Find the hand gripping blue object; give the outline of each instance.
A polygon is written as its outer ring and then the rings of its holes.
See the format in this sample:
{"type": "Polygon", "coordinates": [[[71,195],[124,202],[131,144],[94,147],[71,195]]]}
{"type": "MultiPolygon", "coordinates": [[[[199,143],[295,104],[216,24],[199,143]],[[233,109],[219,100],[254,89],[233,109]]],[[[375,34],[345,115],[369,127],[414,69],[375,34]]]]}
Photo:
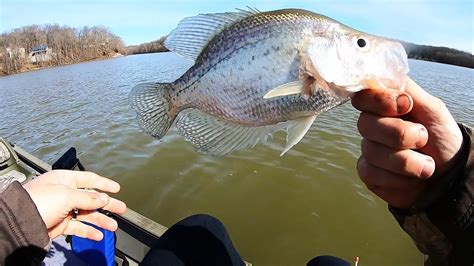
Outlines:
{"type": "Polygon", "coordinates": [[[82,222],[88,225],[92,226],[103,233],[104,237],[101,241],[96,241],[76,236],[72,236],[71,241],[71,246],[74,253],[84,262],[88,265],[107,266],[113,266],[115,257],[115,239],[114,232],[101,228],[86,222],[82,222]]]}

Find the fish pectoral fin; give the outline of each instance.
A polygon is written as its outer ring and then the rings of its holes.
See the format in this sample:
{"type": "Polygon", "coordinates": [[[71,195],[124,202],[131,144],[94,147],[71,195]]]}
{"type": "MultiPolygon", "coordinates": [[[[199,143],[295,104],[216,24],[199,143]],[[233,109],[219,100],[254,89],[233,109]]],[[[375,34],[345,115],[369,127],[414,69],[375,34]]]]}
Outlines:
{"type": "Polygon", "coordinates": [[[178,117],[176,125],[180,134],[184,136],[185,140],[192,142],[197,150],[204,153],[220,156],[226,155],[234,151],[243,149],[249,147],[253,147],[259,143],[266,143],[267,138],[276,131],[283,130],[288,127],[289,122],[283,122],[271,125],[253,126],[242,125],[210,115],[197,109],[189,109],[182,112],[178,117]]]}
{"type": "Polygon", "coordinates": [[[302,93],[303,87],[303,83],[300,81],[293,81],[295,82],[290,82],[279,86],[271,90],[265,94],[263,98],[266,99],[276,97],[302,93]]]}
{"type": "Polygon", "coordinates": [[[317,116],[316,114],[312,116],[303,117],[293,121],[292,122],[288,127],[287,130],[287,143],[285,148],[281,154],[279,155],[282,156],[301,140],[305,135],[306,133],[310,128],[317,116]]]}

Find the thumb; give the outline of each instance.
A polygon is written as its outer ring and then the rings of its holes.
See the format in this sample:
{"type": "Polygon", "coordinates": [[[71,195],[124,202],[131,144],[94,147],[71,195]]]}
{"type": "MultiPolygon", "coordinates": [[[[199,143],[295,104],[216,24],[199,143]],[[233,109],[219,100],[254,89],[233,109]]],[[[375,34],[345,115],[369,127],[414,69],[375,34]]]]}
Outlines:
{"type": "Polygon", "coordinates": [[[408,78],[407,85],[405,88],[405,92],[406,92],[412,97],[413,101],[413,107],[409,115],[414,120],[423,124],[428,122],[428,124],[442,122],[438,121],[443,117],[438,114],[444,113],[446,111],[446,107],[442,101],[428,93],[417,84],[412,79],[408,78]]]}
{"type": "Polygon", "coordinates": [[[70,196],[68,200],[68,205],[71,209],[75,209],[75,208],[83,210],[93,210],[104,207],[109,203],[110,197],[106,194],[97,192],[78,189],[74,189],[70,188],[70,196]]]}

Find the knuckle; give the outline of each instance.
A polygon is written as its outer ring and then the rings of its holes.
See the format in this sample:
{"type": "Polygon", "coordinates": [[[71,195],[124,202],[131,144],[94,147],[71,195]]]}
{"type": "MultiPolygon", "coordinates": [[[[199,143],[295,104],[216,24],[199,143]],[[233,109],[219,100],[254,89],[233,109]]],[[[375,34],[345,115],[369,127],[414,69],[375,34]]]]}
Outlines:
{"type": "Polygon", "coordinates": [[[367,174],[367,167],[365,163],[362,161],[365,160],[362,155],[358,160],[356,166],[358,174],[364,182],[364,180],[367,174]]]}
{"type": "Polygon", "coordinates": [[[365,118],[365,113],[361,113],[358,119],[357,126],[359,132],[363,137],[365,134],[364,122],[365,118]]]}
{"type": "Polygon", "coordinates": [[[80,236],[85,237],[87,237],[88,233],[88,229],[86,227],[82,227],[82,226],[78,228],[78,231],[80,232],[78,232],[80,236]]]}
{"type": "Polygon", "coordinates": [[[373,192],[375,193],[376,192],[380,191],[382,188],[380,184],[373,182],[364,182],[367,188],[368,189],[373,192]]]}
{"type": "Polygon", "coordinates": [[[378,112],[377,113],[383,114],[388,113],[393,113],[396,108],[395,102],[394,99],[394,95],[390,92],[384,91],[380,91],[380,93],[374,95],[374,103],[376,103],[376,105],[374,105],[374,109],[378,112]]]}
{"type": "Polygon", "coordinates": [[[370,136],[372,127],[375,122],[374,120],[374,116],[368,113],[364,112],[362,112],[359,117],[357,124],[358,130],[360,132],[361,136],[365,137],[370,136]]]}
{"type": "Polygon", "coordinates": [[[88,231],[86,226],[79,222],[78,221],[75,225],[73,232],[74,235],[85,238],[86,236],[87,238],[88,231]]]}
{"type": "Polygon", "coordinates": [[[445,110],[447,108],[445,104],[440,98],[436,97],[434,97],[433,102],[432,102],[434,107],[438,110],[445,110]]]}
{"type": "Polygon", "coordinates": [[[88,200],[89,198],[89,205],[92,206],[96,205],[100,200],[99,195],[96,193],[88,193],[89,195],[88,200]]]}
{"type": "Polygon", "coordinates": [[[405,145],[406,141],[406,136],[407,130],[402,120],[396,120],[398,121],[394,123],[392,127],[392,133],[391,131],[392,137],[392,146],[395,147],[402,147],[405,145]]]}
{"type": "Polygon", "coordinates": [[[376,144],[375,144],[369,140],[365,139],[364,138],[361,142],[361,152],[365,159],[368,163],[377,164],[379,153],[378,154],[377,149],[376,144]]]}
{"type": "Polygon", "coordinates": [[[87,182],[86,182],[89,188],[93,188],[94,187],[96,182],[98,182],[98,175],[96,173],[92,172],[88,172],[90,171],[84,173],[87,174],[87,182]]]}
{"type": "Polygon", "coordinates": [[[359,176],[366,186],[371,190],[373,189],[369,188],[374,186],[374,184],[370,178],[370,173],[369,166],[366,162],[364,157],[361,156],[358,161],[357,164],[357,171],[359,176]]]}
{"type": "Polygon", "coordinates": [[[398,163],[401,170],[405,172],[406,172],[409,170],[410,166],[410,157],[408,153],[404,152],[399,152],[397,155],[398,159],[398,163]]]}
{"type": "Polygon", "coordinates": [[[368,143],[367,139],[363,138],[361,141],[361,152],[364,157],[365,157],[369,154],[368,149],[368,143]]]}

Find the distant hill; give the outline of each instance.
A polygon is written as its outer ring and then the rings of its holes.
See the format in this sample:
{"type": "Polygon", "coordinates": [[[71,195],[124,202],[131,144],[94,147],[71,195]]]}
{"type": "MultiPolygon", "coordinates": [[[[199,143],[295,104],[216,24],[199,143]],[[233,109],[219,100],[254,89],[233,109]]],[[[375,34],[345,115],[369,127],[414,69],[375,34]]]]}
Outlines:
{"type": "Polygon", "coordinates": [[[405,49],[409,58],[448,64],[466,67],[470,68],[474,68],[474,55],[466,52],[457,50],[452,48],[443,47],[439,47],[424,45],[420,45],[408,42],[402,42],[401,42],[405,49]]]}

